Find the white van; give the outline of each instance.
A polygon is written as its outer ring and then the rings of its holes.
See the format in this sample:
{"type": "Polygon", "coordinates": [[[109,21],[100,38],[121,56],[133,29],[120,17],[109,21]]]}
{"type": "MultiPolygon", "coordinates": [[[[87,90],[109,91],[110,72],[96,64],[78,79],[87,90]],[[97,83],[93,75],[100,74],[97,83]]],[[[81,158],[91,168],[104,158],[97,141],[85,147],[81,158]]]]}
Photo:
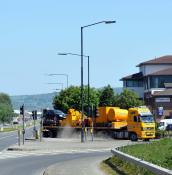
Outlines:
{"type": "Polygon", "coordinates": [[[160,120],[160,122],[158,126],[158,129],[161,130],[166,130],[167,125],[172,124],[172,119],[164,119],[160,120]]]}

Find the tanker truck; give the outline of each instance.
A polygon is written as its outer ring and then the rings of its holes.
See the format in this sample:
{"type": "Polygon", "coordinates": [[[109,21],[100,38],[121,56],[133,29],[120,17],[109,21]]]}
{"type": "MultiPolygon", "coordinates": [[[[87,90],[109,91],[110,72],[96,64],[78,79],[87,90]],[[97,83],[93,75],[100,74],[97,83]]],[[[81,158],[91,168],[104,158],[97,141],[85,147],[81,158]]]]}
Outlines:
{"type": "Polygon", "coordinates": [[[129,139],[133,141],[138,141],[136,140],[140,139],[148,141],[150,139],[156,138],[155,137],[155,122],[153,117],[150,111],[147,107],[139,107],[129,108],[128,110],[124,109],[120,109],[119,107],[99,107],[98,110],[98,115],[94,120],[94,129],[98,131],[106,131],[111,134],[112,137],[117,138],[125,139],[129,139]]]}

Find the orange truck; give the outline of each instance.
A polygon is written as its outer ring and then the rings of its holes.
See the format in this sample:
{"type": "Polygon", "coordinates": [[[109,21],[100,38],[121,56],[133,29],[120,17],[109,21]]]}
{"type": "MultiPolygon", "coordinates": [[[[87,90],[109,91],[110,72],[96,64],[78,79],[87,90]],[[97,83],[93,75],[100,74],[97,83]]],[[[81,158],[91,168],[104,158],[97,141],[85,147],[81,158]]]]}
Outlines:
{"type": "Polygon", "coordinates": [[[155,138],[155,123],[154,118],[150,111],[147,107],[143,106],[139,107],[129,108],[128,110],[124,109],[120,109],[119,107],[99,107],[98,110],[98,116],[95,118],[94,123],[94,129],[96,130],[103,131],[107,130],[109,134],[110,133],[112,137],[117,138],[125,139],[129,139],[133,141],[137,141],[138,139],[147,140],[155,138]]]}
{"type": "MultiPolygon", "coordinates": [[[[155,123],[154,118],[150,111],[147,107],[141,106],[142,107],[137,107],[129,108],[128,110],[124,109],[120,109],[119,107],[101,107],[97,108],[98,112],[97,110],[98,115],[92,120],[92,116],[91,118],[87,118],[87,116],[83,115],[83,120],[85,124],[85,127],[92,128],[94,129],[94,132],[102,131],[107,133],[114,138],[127,139],[129,139],[133,141],[137,141],[138,139],[147,140],[155,138],[155,123]]],[[[50,134],[48,135],[52,135],[51,132],[52,132],[54,136],[58,134],[62,129],[67,128],[72,128],[78,130],[82,129],[81,128],[82,120],[81,112],[78,111],[74,109],[69,109],[67,114],[65,118],[62,118],[58,119],[57,125],[52,125],[44,126],[44,130],[49,132],[50,134]]]]}

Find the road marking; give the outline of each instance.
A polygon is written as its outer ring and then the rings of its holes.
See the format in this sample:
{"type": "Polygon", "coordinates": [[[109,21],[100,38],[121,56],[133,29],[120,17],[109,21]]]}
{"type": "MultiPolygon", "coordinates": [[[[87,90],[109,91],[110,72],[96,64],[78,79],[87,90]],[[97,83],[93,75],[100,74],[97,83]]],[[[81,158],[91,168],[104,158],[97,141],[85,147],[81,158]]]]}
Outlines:
{"type": "Polygon", "coordinates": [[[100,152],[104,152],[108,151],[109,153],[110,149],[111,148],[102,149],[98,150],[94,149],[78,150],[61,150],[47,151],[49,150],[45,151],[31,151],[33,152],[29,151],[4,151],[0,152],[0,160],[8,159],[17,158],[31,156],[36,156],[51,155],[68,154],[83,153],[100,152]]]}
{"type": "Polygon", "coordinates": [[[10,137],[14,136],[16,135],[7,135],[9,136],[0,137],[0,140],[10,137]]]}

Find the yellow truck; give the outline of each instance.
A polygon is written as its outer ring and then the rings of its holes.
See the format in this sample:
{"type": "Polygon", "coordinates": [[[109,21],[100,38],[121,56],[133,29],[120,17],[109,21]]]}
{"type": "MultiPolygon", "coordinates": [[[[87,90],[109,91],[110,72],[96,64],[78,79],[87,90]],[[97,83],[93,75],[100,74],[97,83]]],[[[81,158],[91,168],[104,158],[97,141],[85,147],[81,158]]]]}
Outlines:
{"type": "Polygon", "coordinates": [[[150,111],[147,107],[141,106],[143,107],[139,107],[129,108],[128,110],[124,109],[121,109],[117,107],[99,107],[98,110],[98,115],[95,119],[94,122],[94,129],[100,131],[105,131],[105,130],[115,138],[127,139],[131,139],[133,141],[137,141],[138,139],[147,140],[155,138],[155,123],[154,118],[150,111]]]}
{"type": "MultiPolygon", "coordinates": [[[[118,107],[101,107],[97,108],[97,110],[98,115],[92,121],[92,117],[90,118],[84,115],[83,117],[84,127],[90,128],[90,129],[94,128],[94,132],[97,132],[102,131],[106,133],[110,136],[114,138],[126,139],[130,139],[133,141],[137,141],[138,139],[147,140],[155,138],[155,122],[153,116],[150,111],[147,107],[137,107],[131,108],[127,110],[125,109],[121,109],[118,107]]],[[[65,128],[71,128],[75,130],[76,131],[80,131],[82,127],[82,119],[81,112],[78,111],[74,109],[69,109],[67,115],[63,118],[52,116],[45,115],[45,120],[43,123],[44,135],[48,135],[54,137],[58,136],[61,131],[65,128]],[[47,119],[49,119],[48,121],[47,123],[47,119]]]]}

